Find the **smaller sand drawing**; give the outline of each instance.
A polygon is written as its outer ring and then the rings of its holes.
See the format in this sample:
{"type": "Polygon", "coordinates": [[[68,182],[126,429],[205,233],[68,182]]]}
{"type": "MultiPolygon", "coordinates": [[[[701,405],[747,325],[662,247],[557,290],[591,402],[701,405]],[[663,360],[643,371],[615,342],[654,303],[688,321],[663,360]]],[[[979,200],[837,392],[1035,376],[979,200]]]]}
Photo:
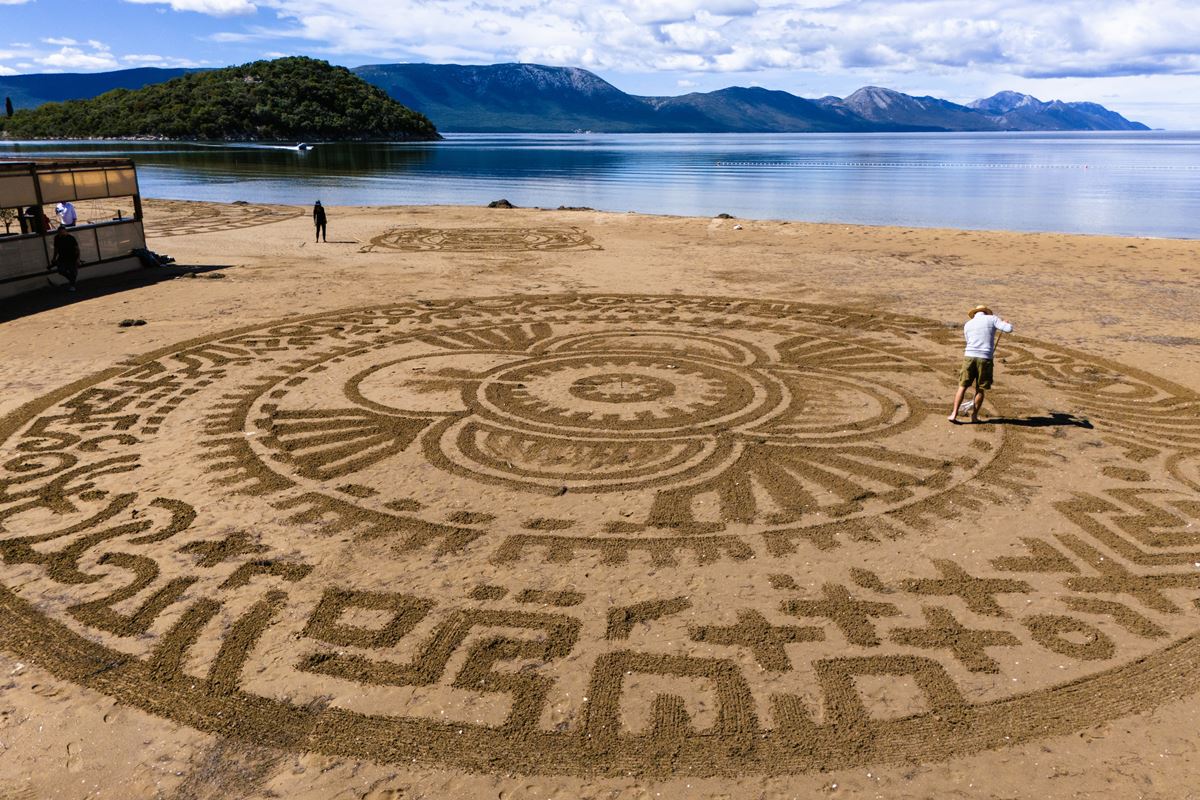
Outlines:
{"type": "Polygon", "coordinates": [[[222,231],[268,224],[294,218],[305,213],[304,209],[285,206],[188,202],[165,200],[147,200],[144,205],[144,228],[146,236],[151,239],[222,231]]]}
{"type": "Polygon", "coordinates": [[[375,237],[360,252],[400,251],[405,252],[504,252],[582,250],[599,250],[592,237],[581,229],[574,227],[536,227],[532,228],[395,228],[375,237]]]}

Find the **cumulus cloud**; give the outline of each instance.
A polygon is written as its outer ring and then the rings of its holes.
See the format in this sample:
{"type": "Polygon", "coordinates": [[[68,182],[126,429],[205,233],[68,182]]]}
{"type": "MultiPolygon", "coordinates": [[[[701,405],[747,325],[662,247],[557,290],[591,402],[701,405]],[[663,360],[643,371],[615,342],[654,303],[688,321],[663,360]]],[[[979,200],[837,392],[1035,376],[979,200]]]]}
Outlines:
{"type": "Polygon", "coordinates": [[[482,61],[534,60],[624,71],[690,70],[700,72],[737,72],[769,69],[943,74],[955,70],[1002,71],[1030,77],[1200,73],[1200,18],[1193,0],[892,0],[496,0],[394,0],[385,4],[361,4],[330,0],[131,0],[220,15],[257,10],[277,17],[277,26],[227,32],[223,42],[260,38],[294,39],[316,52],[407,59],[455,58],[482,61]]]}
{"type": "Polygon", "coordinates": [[[126,0],[127,3],[142,4],[169,5],[173,10],[195,12],[219,16],[223,16],[254,13],[256,9],[255,3],[250,0],[126,0]]]}
{"type": "Polygon", "coordinates": [[[193,59],[167,55],[138,53],[119,55],[114,54],[110,45],[98,40],[81,41],[63,37],[47,37],[40,42],[48,47],[24,43],[12,43],[8,49],[0,49],[0,74],[17,74],[35,72],[90,72],[111,70],[129,67],[153,66],[158,67],[197,67],[203,64],[193,59]]]}
{"type": "Polygon", "coordinates": [[[155,54],[127,54],[120,57],[121,63],[126,66],[147,67],[188,68],[201,66],[201,63],[191,59],[155,54]]]}
{"type": "Polygon", "coordinates": [[[623,2],[616,2],[610,4],[620,8],[630,20],[643,24],[662,24],[690,20],[700,15],[726,17],[755,15],[760,9],[760,4],[754,0],[627,0],[623,2]]]}
{"type": "MultiPolygon", "coordinates": [[[[223,32],[208,36],[211,44],[256,45],[258,50],[313,54],[344,63],[415,61],[474,63],[521,61],[581,66],[601,72],[635,76],[667,73],[716,87],[726,80],[753,81],[797,89],[801,82],[820,91],[877,82],[901,88],[949,91],[964,76],[972,76],[963,95],[996,75],[1009,82],[1118,79],[1122,76],[1200,76],[1200,19],[1195,0],[894,0],[392,0],[375,4],[340,0],[124,0],[164,11],[201,13],[226,19],[223,32]]],[[[19,58],[47,69],[101,69],[154,62],[138,56],[117,57],[101,45],[64,39],[47,39],[19,58]]],[[[11,68],[18,56],[3,61],[11,68]]]]}
{"type": "Polygon", "coordinates": [[[120,67],[120,63],[108,50],[94,49],[87,51],[81,48],[64,46],[57,51],[40,57],[36,59],[37,63],[52,71],[96,71],[116,69],[120,67]]]}

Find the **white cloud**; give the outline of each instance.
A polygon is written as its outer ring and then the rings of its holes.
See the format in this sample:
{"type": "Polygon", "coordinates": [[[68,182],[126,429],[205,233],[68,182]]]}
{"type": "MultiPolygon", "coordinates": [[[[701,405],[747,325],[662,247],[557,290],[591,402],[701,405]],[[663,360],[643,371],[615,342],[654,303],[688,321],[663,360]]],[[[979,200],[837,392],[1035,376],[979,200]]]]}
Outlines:
{"type": "Polygon", "coordinates": [[[132,0],[217,15],[257,9],[277,16],[278,26],[231,30],[213,37],[217,42],[292,39],[317,53],[403,60],[470,59],[479,62],[530,60],[628,72],[665,70],[728,72],[786,69],[836,74],[857,73],[867,80],[882,74],[946,74],[956,71],[1003,72],[1033,77],[1200,73],[1200,17],[1193,0],[885,0],[435,0],[401,0],[372,4],[327,0],[132,0]]]}
{"type": "Polygon", "coordinates": [[[37,58],[37,63],[53,71],[97,71],[117,69],[122,65],[106,50],[95,50],[89,52],[77,47],[62,47],[56,52],[37,58]]]}
{"type": "Polygon", "coordinates": [[[124,64],[111,53],[110,47],[106,43],[96,40],[84,42],[64,37],[49,37],[42,40],[42,44],[50,47],[32,45],[25,43],[11,45],[12,49],[0,50],[0,63],[0,68],[12,73],[80,71],[88,72],[118,69],[124,64]]]}
{"type": "Polygon", "coordinates": [[[690,20],[701,14],[725,17],[754,15],[759,9],[760,4],[754,0],[626,0],[609,4],[621,8],[631,21],[639,23],[669,23],[690,20]]]}
{"type": "Polygon", "coordinates": [[[219,32],[208,37],[209,41],[220,43],[242,43],[271,38],[279,38],[273,35],[259,34],[245,32],[219,32]]]}
{"type": "Polygon", "coordinates": [[[24,74],[38,72],[89,72],[104,71],[130,67],[179,67],[186,68],[204,66],[205,62],[172,55],[137,53],[115,56],[110,45],[103,41],[91,40],[84,42],[62,37],[41,40],[47,47],[38,47],[23,43],[10,45],[10,49],[0,49],[0,74],[24,74]]]}
{"type": "Polygon", "coordinates": [[[128,54],[120,57],[120,61],[123,65],[141,67],[155,67],[188,68],[201,66],[200,62],[189,59],[153,54],[128,54]]]}
{"type": "Polygon", "coordinates": [[[690,23],[673,23],[661,26],[659,30],[667,43],[679,50],[690,52],[708,52],[719,47],[723,42],[720,32],[704,26],[690,23]]]}
{"type": "Polygon", "coordinates": [[[142,4],[167,5],[175,11],[186,11],[202,13],[217,16],[224,16],[255,13],[256,4],[250,0],[124,0],[131,3],[142,4]]]}

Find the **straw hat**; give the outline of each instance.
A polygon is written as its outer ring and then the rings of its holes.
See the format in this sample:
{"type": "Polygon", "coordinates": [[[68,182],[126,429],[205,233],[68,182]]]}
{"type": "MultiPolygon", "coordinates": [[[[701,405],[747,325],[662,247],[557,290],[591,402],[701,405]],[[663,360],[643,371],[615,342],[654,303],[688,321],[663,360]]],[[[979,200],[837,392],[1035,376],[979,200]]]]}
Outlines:
{"type": "Polygon", "coordinates": [[[968,313],[968,320],[972,319],[976,314],[982,312],[989,315],[993,313],[990,307],[981,304],[974,307],[968,313]]]}

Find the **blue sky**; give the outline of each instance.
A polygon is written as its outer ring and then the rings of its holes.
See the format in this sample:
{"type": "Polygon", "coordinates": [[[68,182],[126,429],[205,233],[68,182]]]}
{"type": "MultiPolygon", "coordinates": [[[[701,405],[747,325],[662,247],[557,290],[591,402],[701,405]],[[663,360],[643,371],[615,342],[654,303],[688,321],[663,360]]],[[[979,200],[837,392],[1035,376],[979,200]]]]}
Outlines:
{"type": "Polygon", "coordinates": [[[874,84],[963,102],[1010,88],[1046,99],[1093,100],[1155,127],[1200,130],[1200,0],[508,0],[386,0],[364,3],[347,0],[0,0],[0,74],[108,70],[136,66],[220,66],[280,55],[306,54],[349,66],[406,61],[473,64],[518,61],[586,67],[624,90],[641,94],[677,94],[736,85],[761,85],[807,96],[844,95],[863,85],[874,84]]]}

